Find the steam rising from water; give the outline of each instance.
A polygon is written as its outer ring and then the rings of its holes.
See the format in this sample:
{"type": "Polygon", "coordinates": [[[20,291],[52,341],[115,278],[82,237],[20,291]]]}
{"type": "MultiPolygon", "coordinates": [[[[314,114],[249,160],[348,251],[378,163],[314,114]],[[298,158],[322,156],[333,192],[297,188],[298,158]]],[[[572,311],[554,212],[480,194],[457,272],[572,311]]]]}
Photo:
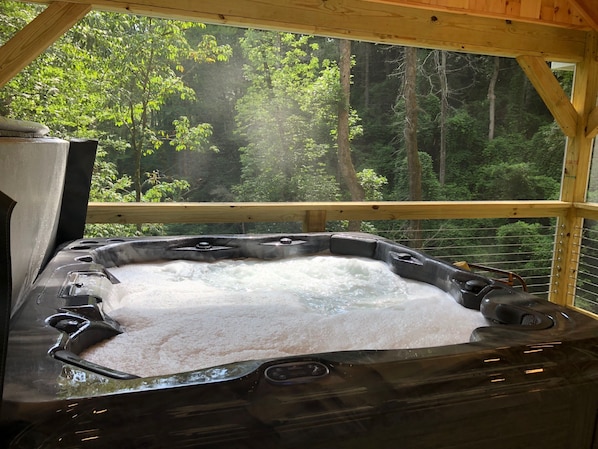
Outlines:
{"type": "Polygon", "coordinates": [[[179,261],[156,264],[135,264],[110,270],[122,282],[116,286],[117,294],[103,303],[104,310],[124,327],[125,332],[88,350],[82,356],[90,361],[119,370],[143,376],[163,375],[239,361],[333,351],[365,349],[392,349],[436,346],[467,342],[473,329],[487,324],[480,313],[461,307],[447,294],[433,286],[401,278],[391,272],[383,262],[361,258],[314,256],[276,261],[246,260],[226,260],[213,263],[179,261]]]}

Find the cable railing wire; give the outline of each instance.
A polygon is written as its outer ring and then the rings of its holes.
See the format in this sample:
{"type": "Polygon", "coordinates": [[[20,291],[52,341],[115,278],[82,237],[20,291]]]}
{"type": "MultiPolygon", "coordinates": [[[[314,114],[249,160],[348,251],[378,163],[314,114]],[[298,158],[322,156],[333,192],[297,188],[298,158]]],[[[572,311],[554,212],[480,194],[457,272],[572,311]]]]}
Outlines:
{"type": "Polygon", "coordinates": [[[594,229],[597,223],[591,220],[586,220],[582,229],[577,230],[578,234],[577,237],[581,239],[579,250],[573,253],[572,257],[579,258],[579,264],[575,281],[574,305],[598,314],[598,230],[594,229]]]}
{"type": "MultiPolygon", "coordinates": [[[[513,272],[524,278],[530,292],[538,295],[547,298],[550,287],[550,277],[555,230],[555,226],[536,226],[531,234],[517,234],[499,235],[500,226],[486,226],[461,228],[440,225],[439,227],[420,230],[422,244],[416,246],[427,254],[450,263],[463,261],[474,264],[480,264],[495,268],[513,272]],[[453,235],[443,235],[443,231],[453,235]]],[[[377,234],[411,246],[413,242],[409,238],[409,233],[406,224],[402,223],[394,229],[378,231],[377,234]]]]}

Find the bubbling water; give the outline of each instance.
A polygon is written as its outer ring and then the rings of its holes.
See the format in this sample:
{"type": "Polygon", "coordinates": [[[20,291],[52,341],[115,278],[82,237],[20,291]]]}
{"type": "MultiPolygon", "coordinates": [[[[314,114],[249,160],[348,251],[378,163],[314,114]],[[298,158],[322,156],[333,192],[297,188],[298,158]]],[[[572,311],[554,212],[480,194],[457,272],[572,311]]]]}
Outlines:
{"type": "Polygon", "coordinates": [[[465,343],[474,329],[487,324],[481,313],[461,307],[447,294],[434,286],[402,278],[391,272],[383,262],[355,257],[311,256],[273,261],[253,260],[225,260],[212,263],[179,261],[151,264],[132,264],[109,270],[122,282],[114,287],[117,293],[103,302],[104,311],[123,325],[124,333],[88,349],[82,356],[89,361],[144,377],[194,370],[240,361],[335,351],[370,349],[402,349],[465,343]]]}

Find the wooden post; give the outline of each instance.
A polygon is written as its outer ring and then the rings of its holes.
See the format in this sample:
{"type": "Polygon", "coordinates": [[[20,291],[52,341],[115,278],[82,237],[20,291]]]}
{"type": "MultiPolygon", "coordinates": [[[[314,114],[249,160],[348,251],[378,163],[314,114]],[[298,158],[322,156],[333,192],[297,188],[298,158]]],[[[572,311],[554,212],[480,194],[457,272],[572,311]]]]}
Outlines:
{"type": "Polygon", "coordinates": [[[303,232],[321,232],[325,231],[326,221],[326,210],[306,210],[303,225],[303,232]]]}
{"type": "Polygon", "coordinates": [[[594,107],[594,108],[590,114],[588,121],[586,132],[586,137],[591,138],[595,137],[598,133],[598,107],[594,107]]]}
{"type": "MultiPolygon", "coordinates": [[[[572,98],[572,104],[578,115],[575,135],[567,138],[564,167],[561,188],[561,200],[570,203],[584,203],[586,199],[592,152],[593,139],[587,135],[588,122],[597,102],[598,94],[598,32],[589,32],[586,44],[586,50],[584,60],[577,64],[575,75],[572,98]]],[[[579,257],[583,219],[577,215],[573,206],[571,210],[564,218],[557,219],[557,235],[553,262],[549,300],[562,305],[573,305],[579,261],[579,257]]]]}
{"type": "Polygon", "coordinates": [[[536,89],[539,94],[566,136],[575,137],[577,129],[578,113],[574,108],[566,94],[543,58],[532,56],[521,56],[516,58],[520,66],[536,89]]]}
{"type": "Polygon", "coordinates": [[[0,48],[0,88],[51,45],[91,10],[91,4],[77,4],[62,2],[51,2],[47,8],[30,23],[17,33],[0,48]]]}

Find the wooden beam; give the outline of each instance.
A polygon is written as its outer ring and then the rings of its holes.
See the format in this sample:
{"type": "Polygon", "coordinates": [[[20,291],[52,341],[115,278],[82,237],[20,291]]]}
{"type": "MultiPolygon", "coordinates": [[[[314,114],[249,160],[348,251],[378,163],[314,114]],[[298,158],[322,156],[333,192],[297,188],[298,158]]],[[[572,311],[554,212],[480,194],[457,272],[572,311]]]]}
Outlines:
{"type": "Polygon", "coordinates": [[[586,138],[595,138],[598,134],[598,107],[594,107],[594,108],[589,115],[586,128],[586,138]]]}
{"type": "Polygon", "coordinates": [[[451,11],[474,16],[498,18],[505,20],[541,23],[545,25],[554,26],[579,28],[589,30],[592,26],[586,20],[579,7],[569,7],[566,0],[454,0],[367,0],[373,2],[406,5],[430,10],[451,11]]]}
{"type": "Polygon", "coordinates": [[[303,226],[302,228],[304,232],[320,232],[325,231],[327,218],[326,217],[326,210],[306,210],[303,222],[303,226]]]}
{"type": "Polygon", "coordinates": [[[91,10],[91,5],[85,4],[75,4],[63,2],[52,2],[46,9],[24,28],[16,34],[0,48],[0,88],[4,85],[59,38],[91,10]]]}
{"type": "Polygon", "coordinates": [[[309,217],[317,219],[318,223],[315,227],[321,230],[323,220],[400,220],[433,219],[494,218],[530,218],[563,217],[572,206],[568,203],[557,201],[490,201],[470,202],[448,201],[425,201],[421,202],[321,202],[309,203],[305,202],[285,203],[88,203],[87,223],[118,223],[125,224],[148,223],[232,223],[255,222],[298,222],[305,223],[309,217]]]}
{"type": "Polygon", "coordinates": [[[577,216],[582,218],[591,220],[598,221],[598,203],[581,203],[577,202],[573,204],[576,215],[577,216]]]}
{"type": "Polygon", "coordinates": [[[577,8],[584,19],[598,32],[598,8],[597,10],[596,0],[569,0],[569,2],[577,8]]]}
{"type": "MultiPolygon", "coordinates": [[[[524,55],[534,55],[551,61],[576,62],[583,58],[586,32],[578,29],[561,28],[533,23],[514,22],[498,18],[476,17],[448,11],[433,11],[397,4],[375,3],[364,0],[206,0],[193,2],[188,0],[130,0],[93,0],[94,9],[238,26],[280,30],[350,39],[509,57],[524,55]]],[[[71,0],[77,3],[85,3],[90,0],[71,0]]]]}
{"type": "Polygon", "coordinates": [[[573,137],[577,131],[578,114],[568,97],[558,82],[551,70],[542,58],[530,56],[521,56],[517,58],[519,64],[530,80],[566,136],[573,137]]]}
{"type": "Polygon", "coordinates": [[[565,154],[565,163],[561,189],[561,200],[569,202],[585,202],[588,183],[592,152],[592,139],[586,135],[588,131],[587,128],[595,108],[598,96],[598,32],[592,32],[588,34],[586,54],[584,61],[578,63],[575,72],[572,96],[572,104],[579,118],[574,136],[568,139],[565,154]]]}

